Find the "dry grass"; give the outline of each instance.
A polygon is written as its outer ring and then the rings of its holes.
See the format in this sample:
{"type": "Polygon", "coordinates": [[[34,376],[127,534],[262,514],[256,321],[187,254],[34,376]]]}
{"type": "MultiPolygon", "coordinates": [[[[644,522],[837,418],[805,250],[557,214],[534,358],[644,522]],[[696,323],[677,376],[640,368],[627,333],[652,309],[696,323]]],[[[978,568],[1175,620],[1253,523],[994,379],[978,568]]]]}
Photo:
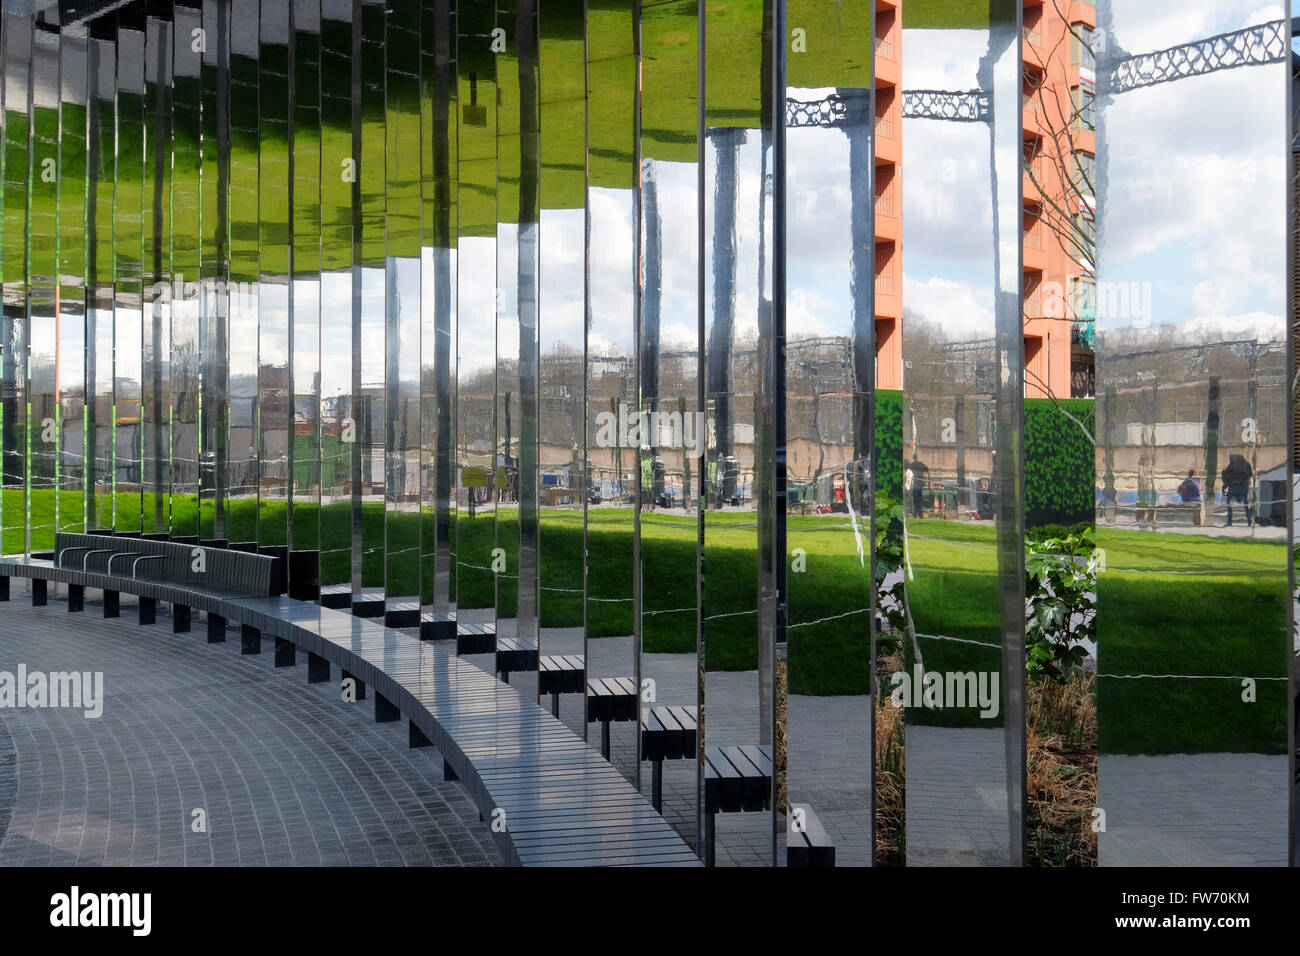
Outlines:
{"type": "Polygon", "coordinates": [[[1027,850],[1030,864],[1049,867],[1095,867],[1097,863],[1097,834],[1092,830],[1093,810],[1097,805],[1095,676],[1077,671],[1067,683],[1030,682],[1027,698],[1027,785],[1029,839],[1027,850]]]}
{"type": "MultiPolygon", "coordinates": [[[[875,710],[874,724],[876,761],[874,798],[876,815],[876,864],[883,866],[901,866],[905,864],[905,782],[904,709],[892,705],[887,694],[877,694],[879,703],[875,710]]],[[[900,649],[892,657],[879,660],[877,673],[881,675],[880,687],[890,686],[890,675],[903,667],[903,656],[900,649]]]]}

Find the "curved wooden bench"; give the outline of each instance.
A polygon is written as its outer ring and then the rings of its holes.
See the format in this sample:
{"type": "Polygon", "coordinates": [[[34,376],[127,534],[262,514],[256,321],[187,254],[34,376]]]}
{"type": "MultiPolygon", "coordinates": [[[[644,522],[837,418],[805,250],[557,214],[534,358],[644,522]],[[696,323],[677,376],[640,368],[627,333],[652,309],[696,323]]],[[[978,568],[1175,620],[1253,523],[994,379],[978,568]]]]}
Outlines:
{"type": "Polygon", "coordinates": [[[434,744],[443,756],[449,773],[462,781],[491,829],[506,862],[517,865],[701,865],[698,857],[628,781],[563,724],[508,685],[436,645],[385,627],[380,622],[282,596],[237,595],[214,589],[55,567],[51,561],[0,560],[0,578],[22,577],[132,593],[203,611],[240,626],[244,633],[276,638],[278,664],[293,662],[281,648],[302,648],[309,656],[308,680],[327,679],[330,664],[374,690],[376,720],[409,719],[411,745],[434,744]]]}

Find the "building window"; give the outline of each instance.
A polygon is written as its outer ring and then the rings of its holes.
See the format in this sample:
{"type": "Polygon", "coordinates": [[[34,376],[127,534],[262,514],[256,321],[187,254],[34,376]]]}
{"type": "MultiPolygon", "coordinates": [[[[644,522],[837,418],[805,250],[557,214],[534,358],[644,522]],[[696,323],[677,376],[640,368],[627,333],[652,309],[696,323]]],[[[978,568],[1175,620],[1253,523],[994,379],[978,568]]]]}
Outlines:
{"type": "Polygon", "coordinates": [[[1094,106],[1095,94],[1092,88],[1087,86],[1071,87],[1071,97],[1074,117],[1074,121],[1071,125],[1077,128],[1084,128],[1090,130],[1095,130],[1095,113],[1094,106]]]}
{"type": "Polygon", "coordinates": [[[1094,28],[1082,23],[1074,23],[1071,27],[1072,64],[1090,70],[1095,70],[1094,37],[1094,28]]]}
{"type": "Polygon", "coordinates": [[[1081,195],[1090,197],[1094,195],[1094,189],[1095,181],[1094,176],[1095,158],[1093,154],[1083,151],[1077,150],[1072,153],[1075,166],[1074,183],[1075,191],[1081,195]]]}

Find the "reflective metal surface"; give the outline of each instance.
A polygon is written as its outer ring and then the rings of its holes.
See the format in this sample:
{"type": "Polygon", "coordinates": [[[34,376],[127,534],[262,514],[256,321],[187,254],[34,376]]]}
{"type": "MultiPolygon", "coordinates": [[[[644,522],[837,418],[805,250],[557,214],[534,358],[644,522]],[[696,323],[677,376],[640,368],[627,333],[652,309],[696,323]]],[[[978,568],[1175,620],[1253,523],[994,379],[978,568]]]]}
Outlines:
{"type": "Polygon", "coordinates": [[[169,431],[167,452],[170,504],[170,533],[177,538],[198,540],[200,532],[200,382],[202,285],[201,216],[202,105],[201,86],[202,52],[194,43],[195,31],[202,31],[201,9],[176,5],[172,30],[171,148],[172,180],[170,201],[171,223],[171,310],[169,374],[170,405],[165,410],[169,431]]]}
{"type": "MultiPolygon", "coordinates": [[[[681,707],[698,714],[700,687],[698,660],[698,544],[704,458],[704,424],[700,406],[699,211],[699,97],[679,95],[680,90],[693,88],[699,73],[700,4],[695,0],[675,0],[641,6],[642,93],[640,107],[641,192],[640,215],[640,420],[648,426],[640,436],[639,465],[642,486],[640,532],[642,717],[647,720],[656,707],[681,707]]],[[[664,815],[689,844],[698,843],[698,763],[685,755],[655,764],[643,760],[642,789],[653,798],[657,773],[664,815]]]]}
{"type": "MultiPolygon", "coordinates": [[[[224,530],[216,533],[233,544],[255,546],[259,543],[258,480],[260,466],[257,415],[258,389],[260,227],[243,214],[229,225],[229,281],[224,295],[218,295],[217,309],[224,302],[227,313],[227,413],[225,470],[227,495],[224,530]]],[[[229,122],[230,127],[228,201],[230,210],[249,210],[259,207],[259,6],[256,0],[232,0],[230,11],[229,122]]]]}
{"type": "Polygon", "coordinates": [[[421,259],[421,166],[423,135],[419,95],[420,5],[408,4],[387,13],[385,38],[386,74],[385,126],[387,275],[384,339],[384,474],[385,560],[383,584],[388,602],[420,600],[421,529],[420,514],[420,445],[422,408],[420,388],[422,266],[421,259]]]}
{"type": "Polygon", "coordinates": [[[351,584],[353,459],[357,430],[352,388],[353,302],[353,194],[356,180],[352,128],[353,30],[350,0],[321,0],[320,137],[321,247],[320,310],[320,433],[321,505],[319,525],[321,589],[351,584]]]}
{"type": "MultiPolygon", "coordinates": [[[[786,661],[777,661],[777,682],[785,691],[784,741],[789,750],[785,787],[790,804],[810,808],[822,825],[854,837],[836,844],[836,865],[871,865],[872,652],[874,529],[872,466],[875,368],[872,110],[872,4],[846,5],[839,18],[819,18],[815,3],[790,3],[789,22],[810,25],[822,56],[791,56],[786,93],[789,100],[813,105],[834,97],[845,105],[842,120],[787,129],[789,218],[786,371],[789,639],[786,661]],[[834,768],[821,765],[812,755],[823,747],[838,754],[834,768]],[[837,668],[829,684],[815,671],[828,658],[837,668]],[[833,706],[834,721],[822,717],[833,706]]],[[[796,841],[809,820],[805,811],[785,813],[786,839],[796,841]]]]}
{"type": "Polygon", "coordinates": [[[1183,4],[1114,1],[1098,3],[1096,131],[1097,541],[1106,562],[1097,579],[1099,802],[1106,823],[1098,838],[1100,865],[1285,865],[1288,859],[1288,617],[1292,601],[1288,583],[1289,415],[1285,269],[1286,67],[1280,62],[1216,71],[1129,89],[1119,83],[1130,57],[1281,19],[1287,12],[1280,3],[1200,4],[1196,22],[1185,21],[1183,4]],[[1180,197],[1203,196],[1193,216],[1180,197]],[[1196,122],[1175,104],[1198,103],[1196,122]],[[1228,171],[1208,185],[1202,179],[1213,169],[1228,171]]]}
{"type": "Polygon", "coordinates": [[[491,48],[495,19],[494,7],[483,4],[457,8],[458,52],[457,88],[460,119],[458,153],[457,347],[456,458],[457,516],[455,550],[456,597],[460,621],[480,618],[459,613],[471,609],[497,608],[494,566],[496,485],[495,478],[496,333],[497,111],[496,64],[491,48]]]}
{"type": "MultiPolygon", "coordinates": [[[[700,727],[702,777],[709,747],[766,747],[775,759],[775,655],[784,635],[784,517],[776,495],[784,489],[784,474],[777,478],[776,450],[785,448],[774,417],[783,383],[777,367],[783,356],[785,291],[778,285],[776,214],[784,189],[785,170],[773,145],[777,135],[774,107],[774,4],[764,4],[730,17],[708,17],[704,24],[704,270],[706,278],[704,317],[705,432],[702,611],[702,665],[707,673],[700,727]]],[[[714,814],[715,840],[719,857],[772,866],[777,854],[776,808],[769,792],[764,812],[714,814]]]]}
{"type": "Polygon", "coordinates": [[[1022,325],[1020,309],[1020,29],[1017,5],[994,3],[990,20],[955,9],[947,14],[902,14],[903,89],[986,91],[991,105],[984,122],[962,123],[922,116],[903,120],[903,220],[907,225],[901,278],[908,311],[903,330],[904,397],[903,412],[906,607],[897,653],[881,667],[880,692],[905,713],[907,865],[1019,865],[1022,851],[1023,715],[1017,707],[1023,687],[1023,533],[1018,505],[1021,485],[1022,325]]]}
{"type": "MultiPolygon", "coordinates": [[[[584,325],[585,201],[584,194],[586,100],[585,89],[585,25],[582,7],[545,8],[540,17],[540,241],[538,284],[538,368],[537,429],[539,533],[538,568],[539,655],[582,654],[582,629],[584,622],[584,518],[587,488],[585,416],[584,325]]],[[[573,698],[570,694],[557,701],[564,712],[573,698]]]]}
{"type": "MultiPolygon", "coordinates": [[[[639,589],[636,558],[640,487],[638,438],[634,429],[638,407],[637,210],[637,157],[636,126],[638,55],[633,7],[629,0],[590,0],[587,6],[587,220],[586,328],[587,454],[591,464],[587,506],[586,679],[626,678],[639,686],[639,589]]],[[[614,721],[609,727],[611,760],[629,779],[638,780],[637,721],[614,721]]],[[[589,740],[604,732],[602,723],[587,724],[589,740]]]]}
{"type": "MultiPolygon", "coordinates": [[[[291,115],[293,170],[291,184],[291,318],[289,330],[290,384],[288,451],[290,458],[288,544],[292,551],[302,553],[319,580],[323,462],[322,287],[323,212],[322,27],[320,0],[294,0],[292,12],[291,115]]],[[[289,569],[301,579],[289,581],[292,595],[311,580],[310,573],[303,575],[300,564],[289,569]]]]}

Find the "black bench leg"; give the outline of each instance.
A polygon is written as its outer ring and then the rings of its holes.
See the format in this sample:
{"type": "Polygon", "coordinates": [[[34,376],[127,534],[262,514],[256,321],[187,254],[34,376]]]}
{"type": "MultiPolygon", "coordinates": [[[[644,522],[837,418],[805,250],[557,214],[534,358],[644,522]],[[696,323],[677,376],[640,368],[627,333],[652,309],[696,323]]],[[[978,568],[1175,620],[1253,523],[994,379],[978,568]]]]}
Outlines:
{"type": "Polygon", "coordinates": [[[227,622],[225,617],[220,615],[214,614],[209,612],[207,616],[207,641],[209,644],[218,643],[223,643],[226,638],[227,622]]]}
{"type": "Polygon", "coordinates": [[[559,693],[554,691],[551,695],[551,710],[552,716],[558,718],[559,716],[559,693]]]}
{"type": "Polygon", "coordinates": [[[241,624],[241,655],[260,654],[261,648],[261,633],[258,628],[245,624],[241,624]]]}
{"type": "Polygon", "coordinates": [[[449,763],[444,758],[443,767],[444,780],[449,781],[456,781],[460,779],[449,763]]]}
{"type": "Polygon", "coordinates": [[[84,594],[85,590],[83,585],[68,584],[68,609],[70,613],[84,611],[84,594]]]}
{"type": "Polygon", "coordinates": [[[390,701],[381,694],[375,693],[375,720],[379,723],[394,722],[400,719],[400,712],[397,706],[390,701]]]}
{"type": "Polygon", "coordinates": [[[713,867],[715,864],[715,818],[716,814],[710,813],[705,816],[705,833],[706,851],[705,862],[706,867],[713,867]]]}
{"type": "Polygon", "coordinates": [[[274,667],[293,667],[296,662],[296,646],[292,641],[279,637],[275,637],[275,652],[274,667]]]}
{"type": "Polygon", "coordinates": [[[504,683],[509,684],[509,671],[505,670],[499,671],[501,679],[504,683]]]}
{"type": "Polygon", "coordinates": [[[330,665],[327,659],[318,655],[308,652],[308,684],[323,683],[330,681],[330,665]]]}
{"type": "Polygon", "coordinates": [[[0,576],[0,601],[10,601],[10,578],[7,576],[0,576]]]}
{"type": "Polygon", "coordinates": [[[32,590],[32,607],[39,607],[47,606],[48,602],[48,589],[46,580],[38,578],[33,578],[31,582],[32,590]]]}
{"type": "Polygon", "coordinates": [[[191,609],[189,606],[173,604],[173,633],[188,633],[191,628],[191,609]]]}
{"type": "Polygon", "coordinates": [[[141,596],[139,599],[138,610],[138,622],[141,626],[154,624],[156,619],[156,599],[141,596]]]}
{"type": "Polygon", "coordinates": [[[120,592],[113,590],[104,590],[104,607],[103,614],[104,618],[116,618],[120,616],[120,592]]]}
{"type": "Polygon", "coordinates": [[[606,760],[610,760],[610,721],[602,721],[601,740],[601,754],[606,760]]]}
{"type": "Polygon", "coordinates": [[[354,692],[354,701],[366,700],[366,687],[365,683],[346,670],[341,670],[341,680],[345,682],[349,680],[353,682],[354,692]]]}
{"type": "Polygon", "coordinates": [[[661,759],[652,761],[652,806],[656,812],[662,812],[662,776],[663,762],[661,759]]]}
{"type": "Polygon", "coordinates": [[[416,725],[414,721],[409,721],[408,740],[409,748],[419,748],[428,747],[432,745],[431,741],[423,731],[416,725]]]}

